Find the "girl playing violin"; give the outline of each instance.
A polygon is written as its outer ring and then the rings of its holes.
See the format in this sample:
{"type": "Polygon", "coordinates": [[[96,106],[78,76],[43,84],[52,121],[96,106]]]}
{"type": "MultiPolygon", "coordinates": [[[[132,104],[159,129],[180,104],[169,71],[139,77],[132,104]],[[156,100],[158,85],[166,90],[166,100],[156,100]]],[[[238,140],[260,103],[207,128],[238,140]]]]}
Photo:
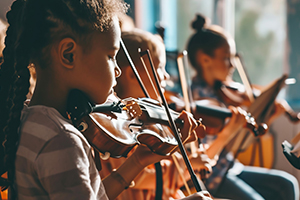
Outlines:
{"type": "MultiPolygon", "coordinates": [[[[134,152],[118,169],[101,181],[100,177],[95,165],[90,145],[80,132],[71,123],[67,116],[66,111],[68,94],[74,89],[80,90],[92,101],[98,104],[105,102],[121,72],[116,63],[115,58],[120,46],[120,30],[117,15],[125,12],[127,6],[122,2],[115,0],[94,0],[90,1],[74,0],[15,0],[7,14],[9,25],[5,41],[5,47],[3,51],[4,61],[1,66],[0,76],[1,102],[0,139],[1,143],[0,152],[0,167],[1,175],[8,170],[8,180],[1,179],[1,186],[10,187],[10,199],[115,199],[131,182],[134,178],[145,166],[158,161],[164,157],[153,153],[143,146],[139,146],[134,152]],[[35,65],[37,77],[35,91],[28,105],[24,104],[29,88],[29,81],[30,75],[28,67],[31,62],[35,65]]],[[[197,124],[184,112],[180,117],[187,124],[182,129],[182,133],[190,133],[197,124]]],[[[193,195],[188,199],[211,199],[208,193],[200,192],[193,195]]]]}
{"type": "MultiPolygon", "coordinates": [[[[127,47],[133,61],[139,73],[150,96],[156,99],[157,95],[152,86],[140,59],[140,56],[138,52],[138,48],[144,50],[149,49],[153,60],[153,63],[159,77],[161,85],[164,87],[169,76],[165,70],[166,55],[165,54],[165,48],[161,38],[144,31],[135,28],[134,30],[126,32],[122,32],[122,38],[127,47]]],[[[118,83],[114,90],[123,98],[130,97],[144,97],[144,94],[142,90],[138,85],[138,83],[123,51],[120,51],[117,56],[117,60],[119,65],[122,70],[122,74],[118,79],[118,83]]],[[[155,172],[154,167],[149,166],[135,179],[136,185],[120,195],[120,199],[134,199],[142,195],[145,199],[154,199],[155,179],[155,172]]],[[[181,191],[177,190],[182,186],[181,180],[173,162],[170,158],[161,162],[163,169],[163,180],[164,184],[163,199],[170,199],[182,197],[181,191]]],[[[245,116],[235,108],[232,108],[233,112],[233,116],[228,126],[222,131],[221,135],[225,135],[223,139],[229,138],[228,133],[230,133],[236,129],[240,128],[245,120],[245,116]]],[[[191,156],[191,163],[194,169],[199,171],[203,166],[208,164],[207,156],[198,150],[199,154],[196,156],[191,156]]],[[[108,174],[121,163],[120,159],[111,159],[103,162],[103,168],[101,172],[108,174]]],[[[149,62],[145,60],[146,67],[150,74],[151,78],[153,78],[150,67],[149,62]]],[[[208,149],[208,153],[216,155],[218,152],[214,149],[208,149]]],[[[176,154],[180,162],[182,168],[182,158],[176,154]]],[[[215,145],[218,146],[220,143],[216,141],[215,145]]],[[[222,150],[222,146],[218,149],[222,150]]]]}
{"type": "MultiPolygon", "coordinates": [[[[132,60],[134,63],[149,94],[152,98],[156,99],[157,97],[145,72],[138,53],[138,48],[145,49],[149,49],[152,54],[153,61],[157,71],[162,72],[164,71],[165,59],[165,50],[164,45],[160,37],[139,29],[134,29],[131,31],[122,32],[122,39],[127,48],[132,60]]],[[[119,200],[124,199],[124,200],[131,199],[155,199],[156,177],[156,171],[153,164],[143,170],[134,180],[135,184],[134,186],[129,188],[118,197],[119,200]]],[[[119,97],[124,98],[131,97],[136,98],[145,97],[142,89],[141,89],[125,55],[123,50],[120,50],[117,56],[117,61],[122,71],[122,75],[118,79],[118,83],[115,87],[115,91],[119,97]]],[[[163,176],[163,186],[164,190],[162,199],[166,199],[181,198],[185,199],[181,192],[178,190],[183,184],[180,178],[180,175],[170,157],[161,161],[163,176]]],[[[102,177],[104,177],[112,172],[112,170],[119,167],[126,159],[124,158],[110,158],[107,160],[102,160],[102,169],[100,173],[102,177]]],[[[186,169],[181,155],[176,151],[174,154],[178,160],[181,168],[186,169]]],[[[197,167],[199,169],[204,168],[206,164],[209,168],[207,161],[203,160],[203,164],[199,160],[197,167]]],[[[185,171],[184,176],[186,177],[189,175],[185,171]]],[[[160,78],[163,82],[164,78],[161,75],[160,78]]]]}
{"type": "MultiPolygon", "coordinates": [[[[199,99],[206,97],[211,97],[222,101],[214,88],[215,81],[229,81],[231,72],[234,69],[231,60],[236,53],[234,40],[219,26],[208,26],[204,17],[197,14],[197,19],[193,21],[192,26],[197,32],[190,37],[187,45],[189,60],[196,73],[192,83],[194,98],[199,99]]],[[[229,161],[227,152],[223,151],[224,154],[220,155],[219,163],[224,163],[213,168],[213,174],[207,181],[208,188],[214,196],[226,198],[239,199],[291,199],[295,200],[299,198],[298,182],[293,176],[285,172],[278,170],[269,170],[264,168],[243,166],[241,163],[235,164],[231,170],[227,173],[223,183],[220,186],[220,177],[214,175],[225,169],[224,168],[229,161]]]]}

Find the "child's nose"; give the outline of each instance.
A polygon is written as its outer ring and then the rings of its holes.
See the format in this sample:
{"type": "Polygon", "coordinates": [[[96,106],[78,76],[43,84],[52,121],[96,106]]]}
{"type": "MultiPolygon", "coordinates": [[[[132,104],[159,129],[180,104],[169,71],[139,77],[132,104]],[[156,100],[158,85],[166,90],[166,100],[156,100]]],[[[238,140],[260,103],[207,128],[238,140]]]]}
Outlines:
{"type": "Polygon", "coordinates": [[[165,71],[164,72],[164,80],[168,81],[170,79],[170,75],[165,71]]]}
{"type": "Polygon", "coordinates": [[[118,78],[122,73],[122,72],[118,65],[116,65],[115,68],[115,77],[118,78]]]}

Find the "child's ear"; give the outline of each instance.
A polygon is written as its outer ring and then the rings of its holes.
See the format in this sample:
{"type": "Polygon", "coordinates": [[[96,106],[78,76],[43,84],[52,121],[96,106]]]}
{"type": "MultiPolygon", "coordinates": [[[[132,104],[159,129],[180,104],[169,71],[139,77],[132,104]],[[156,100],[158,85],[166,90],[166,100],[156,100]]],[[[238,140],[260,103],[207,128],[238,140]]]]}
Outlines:
{"type": "Polygon", "coordinates": [[[210,56],[206,54],[199,50],[200,51],[197,51],[196,55],[197,63],[200,63],[201,66],[204,67],[210,66],[211,60],[212,60],[210,56]]]}
{"type": "Polygon", "coordinates": [[[73,39],[69,38],[64,38],[64,39],[60,41],[59,46],[59,54],[58,54],[60,58],[59,59],[62,65],[67,68],[70,69],[71,69],[74,67],[75,51],[77,46],[75,41],[73,39]]]}
{"type": "Polygon", "coordinates": [[[129,66],[125,67],[122,69],[122,75],[120,76],[125,76],[123,77],[127,79],[126,80],[130,81],[135,80],[133,81],[137,80],[137,79],[131,67],[129,66]]]}

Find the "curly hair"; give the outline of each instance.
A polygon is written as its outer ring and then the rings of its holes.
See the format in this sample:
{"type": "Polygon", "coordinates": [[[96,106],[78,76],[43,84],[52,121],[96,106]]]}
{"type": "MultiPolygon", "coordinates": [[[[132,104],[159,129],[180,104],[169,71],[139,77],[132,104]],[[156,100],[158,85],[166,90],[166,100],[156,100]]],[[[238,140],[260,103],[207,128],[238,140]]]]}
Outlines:
{"type": "MultiPolygon", "coordinates": [[[[43,62],[43,67],[49,67],[52,60],[48,57],[50,49],[53,43],[65,37],[71,37],[83,45],[88,46],[87,42],[89,37],[94,31],[105,32],[111,27],[112,18],[127,11],[127,4],[118,0],[17,0],[12,3],[11,9],[6,15],[9,26],[6,32],[5,43],[5,47],[3,51],[3,62],[0,67],[0,134],[0,175],[8,171],[8,179],[11,184],[14,178],[14,164],[19,138],[18,132],[20,124],[21,111],[30,86],[29,81],[30,75],[28,66],[31,62],[39,65],[43,62]]],[[[1,183],[0,178],[0,186],[6,185],[1,183]]]]}

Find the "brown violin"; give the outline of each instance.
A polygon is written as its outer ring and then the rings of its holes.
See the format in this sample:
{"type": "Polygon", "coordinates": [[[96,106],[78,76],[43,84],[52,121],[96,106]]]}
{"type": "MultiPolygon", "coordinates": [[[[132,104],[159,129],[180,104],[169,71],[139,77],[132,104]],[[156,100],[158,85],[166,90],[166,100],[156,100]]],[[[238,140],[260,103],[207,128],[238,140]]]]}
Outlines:
{"type": "MultiPolygon", "coordinates": [[[[225,123],[225,119],[232,116],[232,114],[230,110],[224,107],[217,101],[213,99],[207,99],[199,100],[195,101],[191,104],[192,106],[191,110],[195,118],[202,118],[202,123],[206,126],[206,130],[207,134],[213,135],[219,132],[223,127],[225,123]]],[[[267,124],[262,123],[259,125],[257,125],[255,119],[248,112],[247,121],[245,127],[252,131],[255,136],[262,135],[267,132],[268,128],[267,124]]],[[[168,100],[169,106],[173,109],[177,111],[184,109],[184,103],[181,97],[177,95],[173,92],[165,91],[165,95],[168,100]]]]}
{"type": "MultiPolygon", "coordinates": [[[[169,128],[168,118],[163,107],[157,105],[155,101],[149,98],[137,99],[130,98],[121,100],[114,96],[110,96],[108,101],[106,103],[99,105],[92,105],[79,90],[75,90],[70,93],[68,108],[68,114],[73,123],[84,135],[93,147],[106,156],[117,157],[121,156],[126,157],[130,150],[137,144],[144,144],[154,152],[163,155],[168,155],[178,144],[176,139],[169,128]]],[[[179,112],[171,111],[173,117],[179,127],[182,127],[182,121],[178,120],[179,112]]],[[[187,136],[182,135],[182,140],[185,141],[187,136]]]]}
{"type": "MultiPolygon", "coordinates": [[[[244,87],[240,84],[232,81],[228,82],[229,81],[225,82],[216,82],[215,84],[215,88],[218,94],[224,101],[227,105],[240,106],[244,106],[249,107],[252,103],[249,98],[245,93],[244,87]]],[[[275,99],[275,103],[280,103],[281,105],[284,109],[284,113],[288,118],[291,122],[296,123],[300,121],[300,113],[295,112],[289,105],[286,101],[277,102],[275,99]]],[[[256,98],[260,95],[262,88],[257,86],[256,85],[253,89],[254,98],[256,98]]]]}

